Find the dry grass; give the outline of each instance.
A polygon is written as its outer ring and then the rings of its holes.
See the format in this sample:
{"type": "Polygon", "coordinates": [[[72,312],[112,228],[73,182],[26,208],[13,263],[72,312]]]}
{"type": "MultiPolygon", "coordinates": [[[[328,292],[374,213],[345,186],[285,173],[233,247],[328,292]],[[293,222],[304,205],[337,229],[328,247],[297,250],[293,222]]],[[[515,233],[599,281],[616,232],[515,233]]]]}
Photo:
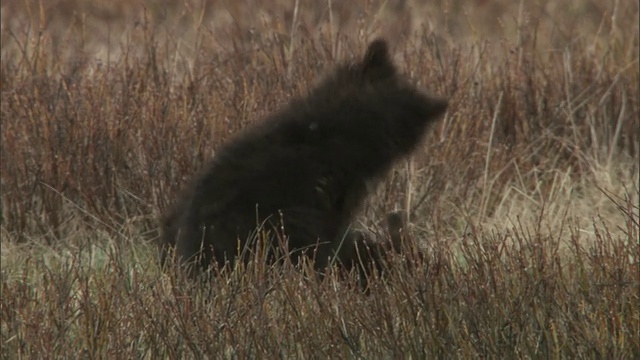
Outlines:
{"type": "Polygon", "coordinates": [[[64,357],[154,358],[158,357],[303,358],[575,357],[640,358],[640,178],[640,122],[638,2],[605,0],[517,2],[503,0],[311,2],[282,1],[172,1],[156,2],[46,1],[25,0],[2,2],[0,205],[2,244],[1,346],[3,358],[64,357]],[[152,244],[157,217],[188,178],[233,134],[307,89],[327,67],[359,54],[376,34],[388,38],[405,73],[431,91],[452,98],[449,112],[412,160],[399,164],[364,209],[361,225],[374,230],[385,212],[398,208],[410,211],[412,236],[428,254],[427,259],[397,258],[386,282],[375,281],[368,296],[331,276],[321,283],[289,268],[268,268],[258,263],[216,280],[210,288],[193,287],[178,274],[160,274],[152,244]]]}

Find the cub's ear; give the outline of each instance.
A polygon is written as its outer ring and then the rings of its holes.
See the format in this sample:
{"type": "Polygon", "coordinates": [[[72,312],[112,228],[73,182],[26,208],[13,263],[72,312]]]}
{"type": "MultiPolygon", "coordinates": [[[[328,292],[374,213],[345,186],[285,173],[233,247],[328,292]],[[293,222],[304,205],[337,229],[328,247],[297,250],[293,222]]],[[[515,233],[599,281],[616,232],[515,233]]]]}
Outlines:
{"type": "Polygon", "coordinates": [[[382,39],[377,39],[370,43],[362,61],[362,73],[364,78],[372,82],[374,82],[392,78],[396,75],[396,69],[391,61],[386,41],[382,39]]]}

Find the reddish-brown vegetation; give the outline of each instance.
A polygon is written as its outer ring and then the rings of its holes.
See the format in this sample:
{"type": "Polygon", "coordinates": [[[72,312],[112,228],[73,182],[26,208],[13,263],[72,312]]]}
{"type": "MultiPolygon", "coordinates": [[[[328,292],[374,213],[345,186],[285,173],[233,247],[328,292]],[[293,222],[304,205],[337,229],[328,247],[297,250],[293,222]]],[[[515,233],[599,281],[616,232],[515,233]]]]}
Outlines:
{"type": "Polygon", "coordinates": [[[638,2],[606,0],[523,2],[501,0],[308,2],[288,1],[179,1],[150,2],[69,0],[51,1],[2,1],[0,140],[0,229],[2,237],[0,323],[2,357],[104,357],[108,358],[255,357],[335,358],[548,357],[636,358],[640,356],[639,186],[640,132],[638,2]],[[229,138],[313,87],[316,75],[342,59],[356,59],[375,36],[385,36],[393,46],[394,61],[417,83],[450,98],[449,111],[410,160],[399,164],[364,207],[357,226],[375,234],[385,213],[398,208],[408,211],[412,249],[389,259],[393,266],[383,282],[372,272],[368,296],[352,289],[357,277],[310,279],[286,265],[270,267],[259,261],[238,265],[238,272],[213,279],[210,292],[158,271],[152,243],[158,217],[184,184],[229,138]]]}

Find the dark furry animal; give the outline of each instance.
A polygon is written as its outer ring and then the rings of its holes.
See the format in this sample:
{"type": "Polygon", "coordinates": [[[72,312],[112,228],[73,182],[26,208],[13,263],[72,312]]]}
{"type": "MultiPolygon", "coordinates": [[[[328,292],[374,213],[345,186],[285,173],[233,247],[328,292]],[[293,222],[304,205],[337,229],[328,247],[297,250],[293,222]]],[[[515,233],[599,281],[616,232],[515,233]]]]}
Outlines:
{"type": "Polygon", "coordinates": [[[325,268],[334,256],[344,263],[352,261],[357,247],[368,242],[348,230],[354,215],[366,197],[368,188],[388,171],[395,161],[410,154],[418,145],[426,131],[446,110],[448,101],[428,97],[397,74],[384,40],[374,40],[360,62],[341,65],[306,96],[295,99],[282,110],[247,130],[219,150],[211,162],[178,199],[163,221],[163,253],[175,246],[175,254],[182,264],[187,264],[193,276],[215,263],[221,265],[228,261],[232,263],[249,249],[258,228],[270,233],[269,241],[274,248],[289,247],[294,263],[300,254],[314,256],[316,270],[325,268]]]}
{"type": "MultiPolygon", "coordinates": [[[[411,235],[407,233],[405,215],[401,212],[391,212],[386,216],[387,237],[381,237],[361,231],[350,231],[351,241],[351,246],[340,252],[342,269],[348,271],[355,269],[359,276],[359,283],[362,289],[368,292],[369,277],[375,272],[384,279],[386,272],[393,263],[393,257],[397,255],[406,255],[410,261],[424,261],[426,255],[418,245],[412,242],[411,235]]],[[[405,263],[407,272],[412,272],[411,262],[405,263]]]]}

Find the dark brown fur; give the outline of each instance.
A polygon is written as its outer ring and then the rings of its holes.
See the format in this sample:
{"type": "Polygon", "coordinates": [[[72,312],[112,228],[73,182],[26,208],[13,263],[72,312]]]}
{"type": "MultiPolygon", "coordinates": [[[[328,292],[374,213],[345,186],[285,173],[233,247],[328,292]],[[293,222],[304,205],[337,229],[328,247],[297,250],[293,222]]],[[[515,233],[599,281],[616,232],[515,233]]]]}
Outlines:
{"type": "MultiPolygon", "coordinates": [[[[295,254],[314,254],[316,269],[324,268],[342,245],[338,260],[347,263],[353,260],[354,248],[368,242],[348,232],[349,226],[367,194],[367,185],[381,178],[398,159],[408,155],[416,148],[426,131],[447,109],[447,101],[428,97],[398,75],[390,59],[386,43],[380,39],[370,44],[361,62],[341,65],[306,96],[294,100],[282,110],[249,129],[220,149],[201,175],[187,188],[164,218],[162,242],[165,250],[175,247],[175,253],[182,263],[192,264],[191,273],[196,274],[216,262],[220,265],[226,261],[234,262],[259,224],[265,230],[286,236],[288,249],[295,254]]],[[[280,245],[273,236],[273,244],[277,249],[280,245]]]]}

